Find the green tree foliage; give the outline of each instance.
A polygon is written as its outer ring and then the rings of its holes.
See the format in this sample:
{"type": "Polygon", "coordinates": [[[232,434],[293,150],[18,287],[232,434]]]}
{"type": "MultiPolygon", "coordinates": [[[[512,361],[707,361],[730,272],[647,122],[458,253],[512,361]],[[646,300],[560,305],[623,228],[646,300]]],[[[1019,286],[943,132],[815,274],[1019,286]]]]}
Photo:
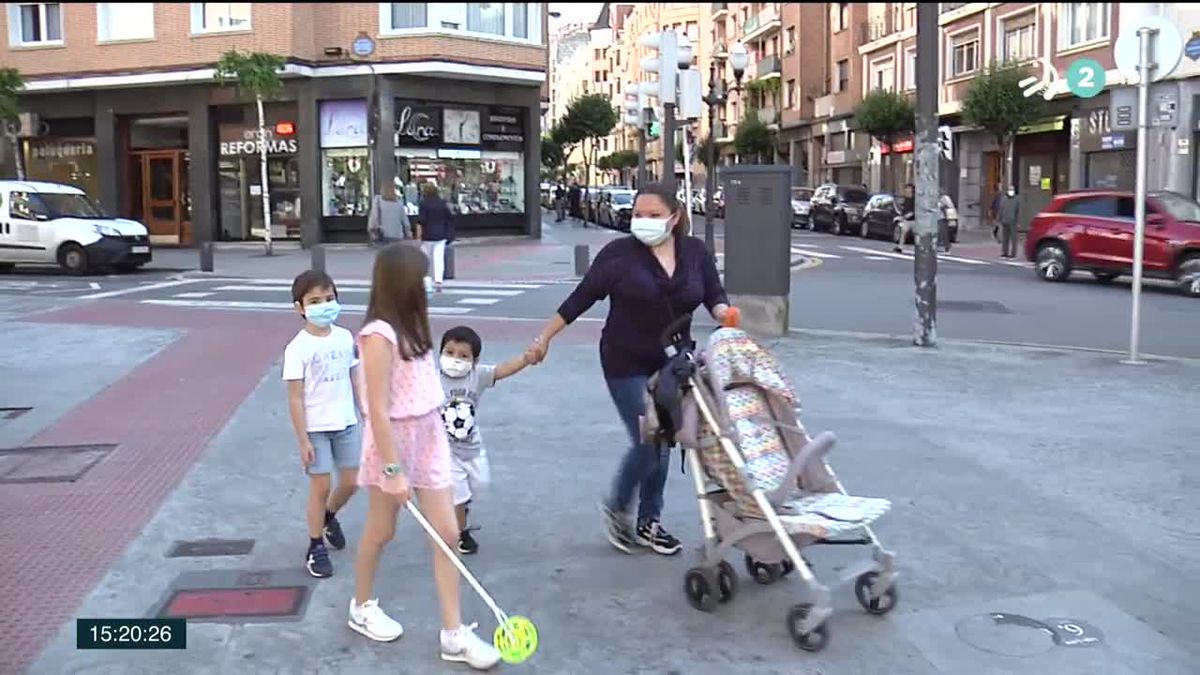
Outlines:
{"type": "Polygon", "coordinates": [[[562,166],[564,158],[562,145],[556,142],[549,135],[544,135],[541,139],[541,163],[543,167],[550,169],[556,169],[562,166]]]}
{"type": "MultiPolygon", "coordinates": [[[[915,112],[911,100],[903,94],[893,91],[876,89],[865,96],[855,111],[855,117],[858,127],[890,148],[900,136],[913,133],[915,126],[915,112]]],[[[887,188],[894,191],[895,187],[894,175],[892,163],[894,152],[889,152],[886,161],[887,188]]]]}
{"type": "Polygon", "coordinates": [[[756,111],[750,110],[738,125],[734,139],[734,145],[741,159],[750,158],[751,163],[761,163],[764,156],[768,156],[774,151],[774,137],[768,126],[759,119],[756,111]]]}
{"type": "Polygon", "coordinates": [[[563,128],[563,138],[580,144],[587,143],[589,147],[585,148],[583,154],[584,174],[586,180],[590,177],[590,169],[595,163],[600,139],[609,135],[617,124],[618,116],[616,108],[612,106],[608,98],[601,94],[587,94],[571,101],[565,115],[560,122],[563,128]]]}
{"type": "Polygon", "coordinates": [[[966,123],[983,129],[992,134],[1005,154],[1005,185],[1011,184],[1011,168],[1012,144],[1019,129],[1039,121],[1045,114],[1045,100],[1039,95],[1026,97],[1020,84],[1026,73],[1026,67],[1018,63],[1005,62],[992,64],[985,73],[972,81],[963,100],[962,115],[966,123]]]}
{"type": "Polygon", "coordinates": [[[15,68],[0,68],[0,128],[9,138],[14,155],[14,161],[17,173],[17,178],[21,180],[25,178],[22,158],[19,149],[15,131],[18,122],[19,108],[19,94],[25,87],[25,80],[15,68]]]}

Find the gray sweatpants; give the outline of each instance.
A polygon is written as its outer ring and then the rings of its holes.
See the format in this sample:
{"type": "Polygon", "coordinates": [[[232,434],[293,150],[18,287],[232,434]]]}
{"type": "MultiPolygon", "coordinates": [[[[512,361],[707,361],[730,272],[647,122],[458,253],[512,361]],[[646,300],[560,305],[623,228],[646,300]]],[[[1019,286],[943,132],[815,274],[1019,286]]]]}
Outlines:
{"type": "Polygon", "coordinates": [[[1017,252],[1019,236],[1017,230],[1017,225],[1014,221],[1013,223],[1000,223],[1000,233],[1002,248],[1002,255],[1016,258],[1017,252]]]}

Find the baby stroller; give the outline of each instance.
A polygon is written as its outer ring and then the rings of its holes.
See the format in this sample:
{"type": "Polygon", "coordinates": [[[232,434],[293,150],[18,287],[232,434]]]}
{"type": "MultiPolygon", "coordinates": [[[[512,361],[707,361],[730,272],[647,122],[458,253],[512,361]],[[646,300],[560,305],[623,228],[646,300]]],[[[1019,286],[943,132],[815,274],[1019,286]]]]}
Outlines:
{"type": "Polygon", "coordinates": [[[795,394],[779,363],[740,329],[726,326],[713,332],[703,353],[698,354],[686,331],[692,317],[685,315],[676,320],[662,336],[670,362],[650,379],[641,433],[645,442],[682,446],[698,498],[705,540],[700,563],[686,572],[684,590],[692,607],[707,612],[733,598],[738,583],[734,567],[723,558],[732,546],[744,552],[747,571],[759,584],[771,584],[795,572],[803,582],[802,599],[786,615],[787,628],[798,648],[818,652],[827,642],[826,620],[832,613],[828,588],[817,580],[799,550],[813,544],[871,546],[873,556],[847,569],[840,582],[853,580],[857,601],[871,614],[884,615],[896,605],[894,555],[883,547],[868,526],[891,508],[889,500],[848,496],[824,458],[837,440],[829,431],[810,438],[797,419],[795,394]]]}

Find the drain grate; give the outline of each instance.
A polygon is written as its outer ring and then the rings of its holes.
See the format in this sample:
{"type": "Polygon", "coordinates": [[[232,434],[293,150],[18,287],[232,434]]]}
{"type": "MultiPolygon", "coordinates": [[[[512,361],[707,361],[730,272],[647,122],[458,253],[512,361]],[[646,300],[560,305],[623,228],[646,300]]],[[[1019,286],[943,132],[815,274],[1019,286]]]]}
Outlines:
{"type": "Polygon", "coordinates": [[[216,621],[245,618],[295,617],[303,607],[308,591],[306,586],[287,586],[281,587],[178,590],[170,599],[159,614],[159,618],[180,618],[216,621]]]}
{"type": "Polygon", "coordinates": [[[18,418],[32,410],[32,407],[0,407],[0,420],[10,420],[18,418]]]}
{"type": "Polygon", "coordinates": [[[999,302],[993,301],[966,301],[942,300],[937,302],[937,308],[941,310],[1001,314],[1011,314],[1012,312],[1006,306],[999,302]]]}
{"type": "Polygon", "coordinates": [[[93,445],[34,446],[0,450],[0,483],[56,483],[77,481],[114,449],[115,445],[91,444],[93,445]]]}
{"type": "Polygon", "coordinates": [[[253,549],[256,540],[250,539],[219,539],[212,538],[205,539],[175,542],[165,556],[169,558],[182,557],[198,557],[237,556],[249,554],[253,549]]]}

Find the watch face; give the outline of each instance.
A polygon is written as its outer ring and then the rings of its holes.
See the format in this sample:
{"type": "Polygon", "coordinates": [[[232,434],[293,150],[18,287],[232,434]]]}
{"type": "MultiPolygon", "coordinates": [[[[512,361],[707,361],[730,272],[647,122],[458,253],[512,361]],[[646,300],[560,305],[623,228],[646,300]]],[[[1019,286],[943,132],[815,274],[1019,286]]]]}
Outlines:
{"type": "Polygon", "coordinates": [[[480,144],[480,115],[478,111],[446,109],[444,113],[444,140],[449,143],[464,144],[480,144]]]}

